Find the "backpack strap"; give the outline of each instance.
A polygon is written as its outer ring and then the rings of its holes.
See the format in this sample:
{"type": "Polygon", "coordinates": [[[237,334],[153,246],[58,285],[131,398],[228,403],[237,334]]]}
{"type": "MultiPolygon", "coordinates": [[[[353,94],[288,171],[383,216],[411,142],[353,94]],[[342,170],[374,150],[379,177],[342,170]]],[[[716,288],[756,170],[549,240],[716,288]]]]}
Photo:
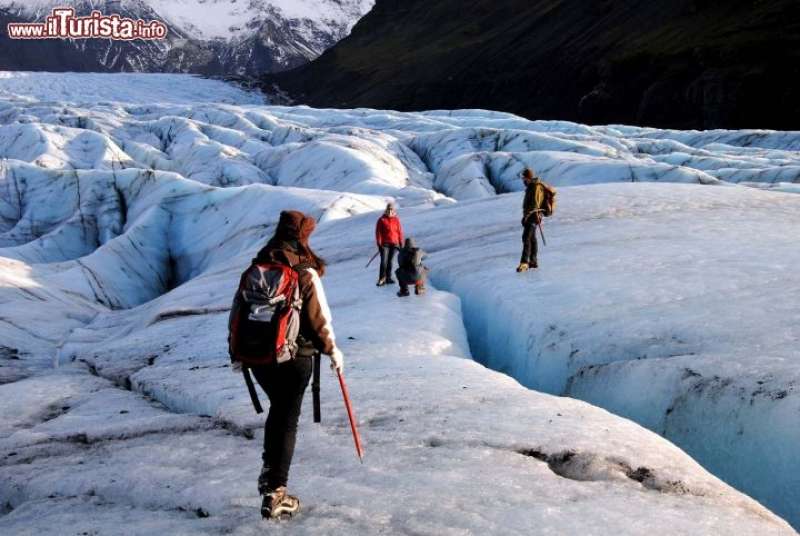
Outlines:
{"type": "Polygon", "coordinates": [[[321,356],[319,352],[315,352],[313,359],[313,379],[312,384],[313,406],[313,423],[321,423],[320,394],[320,376],[321,356]]]}
{"type": "Polygon", "coordinates": [[[249,367],[243,367],[242,371],[244,376],[245,382],[247,386],[254,408],[257,414],[263,413],[263,409],[258,398],[257,393],[254,386],[249,367]]]}

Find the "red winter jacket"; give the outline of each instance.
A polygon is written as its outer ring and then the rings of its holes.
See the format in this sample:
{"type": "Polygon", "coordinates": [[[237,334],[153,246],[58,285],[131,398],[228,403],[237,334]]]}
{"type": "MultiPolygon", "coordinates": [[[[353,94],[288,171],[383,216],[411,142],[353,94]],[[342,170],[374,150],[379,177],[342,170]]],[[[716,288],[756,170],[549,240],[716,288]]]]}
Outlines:
{"type": "Polygon", "coordinates": [[[391,217],[384,215],[379,218],[377,223],[375,233],[377,246],[392,245],[402,246],[403,242],[403,233],[401,224],[399,218],[395,216],[391,217]]]}

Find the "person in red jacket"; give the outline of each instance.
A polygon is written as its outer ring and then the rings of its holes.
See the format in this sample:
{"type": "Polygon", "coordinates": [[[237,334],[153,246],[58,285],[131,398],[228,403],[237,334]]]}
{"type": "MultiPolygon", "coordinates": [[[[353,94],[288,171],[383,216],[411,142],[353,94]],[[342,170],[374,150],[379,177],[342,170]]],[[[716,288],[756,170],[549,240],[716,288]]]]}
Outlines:
{"type": "Polygon", "coordinates": [[[391,277],[395,253],[400,248],[403,243],[403,230],[399,219],[397,215],[395,203],[388,203],[385,212],[379,219],[376,225],[375,236],[381,259],[379,276],[377,286],[382,286],[388,284],[394,284],[394,280],[391,277]]]}

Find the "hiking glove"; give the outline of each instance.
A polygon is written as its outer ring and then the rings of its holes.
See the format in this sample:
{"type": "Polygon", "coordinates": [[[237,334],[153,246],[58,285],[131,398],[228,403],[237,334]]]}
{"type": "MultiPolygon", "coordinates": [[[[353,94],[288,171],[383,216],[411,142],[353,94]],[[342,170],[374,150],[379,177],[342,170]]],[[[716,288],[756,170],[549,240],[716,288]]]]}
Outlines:
{"type": "Polygon", "coordinates": [[[331,371],[342,373],[343,371],[343,361],[344,357],[342,351],[335,347],[330,356],[331,362],[331,371]]]}

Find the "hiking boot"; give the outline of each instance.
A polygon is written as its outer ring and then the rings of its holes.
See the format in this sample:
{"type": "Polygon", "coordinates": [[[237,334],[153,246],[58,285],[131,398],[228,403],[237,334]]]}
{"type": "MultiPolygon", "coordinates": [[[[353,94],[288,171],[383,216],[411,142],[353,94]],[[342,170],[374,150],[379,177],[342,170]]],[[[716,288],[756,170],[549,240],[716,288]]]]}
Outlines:
{"type": "Polygon", "coordinates": [[[395,280],[389,278],[386,280],[386,284],[388,285],[392,285],[395,284],[395,280]]]}
{"type": "Polygon", "coordinates": [[[397,296],[400,297],[406,297],[410,295],[409,289],[406,287],[401,287],[401,289],[397,292],[397,296]]]}
{"type": "Polygon", "coordinates": [[[268,492],[263,497],[261,511],[262,518],[267,519],[275,519],[283,517],[290,517],[297,513],[300,509],[300,502],[297,497],[286,494],[286,486],[282,486],[268,492]]]}
{"type": "Polygon", "coordinates": [[[415,294],[417,295],[421,295],[425,294],[426,288],[421,284],[416,284],[415,287],[415,294]]]}
{"type": "Polygon", "coordinates": [[[533,269],[538,269],[538,263],[535,259],[533,262],[532,260],[531,267],[533,269]]]}
{"type": "Polygon", "coordinates": [[[518,273],[525,272],[529,269],[529,265],[528,264],[523,262],[524,263],[520,263],[516,270],[518,273]]]}
{"type": "Polygon", "coordinates": [[[381,278],[377,281],[376,286],[381,287],[379,286],[383,286],[386,284],[386,280],[383,278],[381,278]]]}

